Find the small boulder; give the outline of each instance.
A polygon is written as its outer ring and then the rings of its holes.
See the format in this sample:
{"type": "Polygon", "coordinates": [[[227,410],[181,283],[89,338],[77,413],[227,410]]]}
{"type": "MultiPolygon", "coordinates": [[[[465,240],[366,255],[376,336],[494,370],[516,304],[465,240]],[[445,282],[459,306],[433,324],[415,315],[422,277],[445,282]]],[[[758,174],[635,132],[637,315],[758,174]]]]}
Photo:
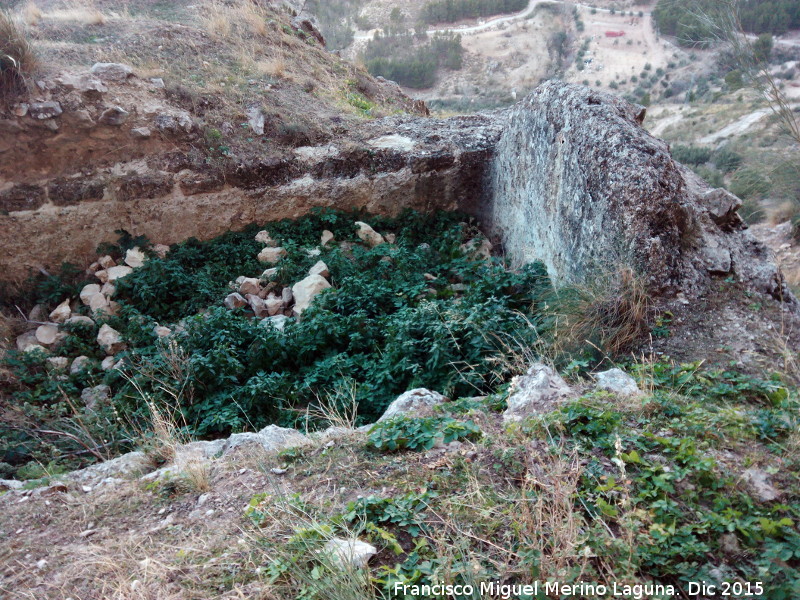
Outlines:
{"type": "Polygon", "coordinates": [[[84,388],[81,393],[81,399],[89,410],[95,410],[99,404],[107,402],[111,396],[111,390],[109,386],[104,384],[93,387],[84,388]]]}
{"type": "Polygon", "coordinates": [[[227,296],[224,301],[224,305],[231,310],[242,307],[247,306],[248,303],[242,295],[238,293],[232,293],[227,296]]]}
{"type": "Polygon", "coordinates": [[[29,347],[39,345],[36,335],[35,331],[28,331],[16,337],[16,346],[18,350],[23,352],[27,351],[29,347]]]}
{"type": "Polygon", "coordinates": [[[353,567],[360,568],[365,567],[371,558],[377,554],[377,548],[369,544],[356,539],[349,539],[333,538],[327,542],[323,548],[323,552],[331,557],[333,562],[345,567],[353,567]]]}
{"type": "Polygon", "coordinates": [[[99,270],[94,273],[95,277],[102,283],[104,284],[109,281],[108,280],[108,274],[107,270],[103,269],[99,270]]]}
{"type": "Polygon", "coordinates": [[[71,315],[70,299],[66,299],[60,304],[50,313],[49,317],[51,321],[58,323],[62,323],[66,321],[71,315]]]}
{"type": "Polygon", "coordinates": [[[100,124],[111,126],[120,126],[126,122],[130,116],[130,113],[124,109],[118,106],[112,106],[103,111],[98,120],[100,124]]]}
{"type": "Polygon", "coordinates": [[[247,111],[248,124],[252,130],[257,135],[263,135],[265,126],[265,116],[262,110],[256,106],[251,106],[247,111]]]}
{"type": "Polygon", "coordinates": [[[241,295],[246,296],[249,294],[258,295],[260,291],[260,280],[257,278],[250,278],[244,277],[239,284],[239,290],[238,290],[241,295]]]}
{"type": "Polygon", "coordinates": [[[132,128],[130,134],[136,139],[144,140],[150,138],[152,134],[151,130],[147,127],[138,127],[136,128],[132,128]]]}
{"type": "Polygon", "coordinates": [[[36,304],[31,310],[28,315],[28,320],[36,322],[43,322],[49,318],[49,314],[45,305],[41,304],[36,304]]]}
{"type": "Polygon", "coordinates": [[[287,308],[291,306],[294,300],[293,291],[288,287],[284,287],[281,294],[281,299],[285,308],[287,308]]]}
{"type": "Polygon", "coordinates": [[[438,392],[422,388],[417,388],[405,392],[392,402],[378,421],[379,422],[387,420],[400,415],[409,414],[412,416],[424,409],[429,409],[447,402],[447,398],[438,392]]]}
{"type": "Polygon", "coordinates": [[[97,293],[92,296],[89,301],[89,306],[93,314],[98,315],[101,313],[106,313],[107,315],[110,311],[110,303],[108,299],[105,295],[101,293],[97,293]]]}
{"type": "Polygon", "coordinates": [[[333,233],[332,232],[328,230],[324,230],[322,233],[321,238],[321,244],[324,248],[327,244],[335,239],[335,237],[333,233]]]}
{"type": "Polygon", "coordinates": [[[109,298],[114,295],[116,291],[116,287],[112,284],[107,282],[108,283],[103,284],[102,288],[100,289],[100,293],[109,298]]]}
{"type": "Polygon", "coordinates": [[[106,270],[107,276],[107,282],[112,282],[125,277],[134,271],[131,267],[122,265],[112,267],[106,270]]]}
{"type": "Polygon", "coordinates": [[[775,501],[781,498],[782,494],[779,490],[772,485],[769,475],[764,471],[758,468],[753,467],[744,471],[742,475],[742,479],[755,497],[762,502],[770,502],[775,501]]]}
{"type": "Polygon", "coordinates": [[[265,307],[267,311],[267,316],[275,316],[282,312],[284,308],[284,304],[283,299],[278,297],[274,294],[270,293],[264,301],[265,307]]]}
{"type": "Polygon", "coordinates": [[[384,238],[379,234],[369,225],[363,222],[355,222],[355,225],[359,228],[357,232],[357,236],[370,247],[373,248],[385,242],[384,238]]]}
{"type": "Polygon", "coordinates": [[[124,260],[125,264],[132,268],[138,268],[142,266],[147,259],[146,254],[138,247],[127,249],[124,260]]]}
{"type": "Polygon", "coordinates": [[[260,278],[262,280],[270,280],[276,276],[277,274],[278,269],[274,267],[265,270],[262,274],[260,278]]]}
{"type": "Polygon", "coordinates": [[[310,275],[292,287],[292,291],[295,302],[292,313],[296,316],[300,316],[305,309],[309,307],[315,297],[324,290],[331,287],[330,283],[323,277],[319,275],[310,275]]]}
{"type": "Polygon", "coordinates": [[[270,264],[274,264],[287,255],[287,253],[285,249],[281,247],[266,247],[258,254],[258,260],[263,263],[270,264]]]}
{"type": "Polygon", "coordinates": [[[283,331],[285,329],[286,325],[291,319],[284,315],[277,315],[268,317],[260,321],[259,325],[263,327],[272,327],[279,331],[283,331]]]}
{"type": "Polygon", "coordinates": [[[108,269],[117,265],[115,261],[110,255],[105,255],[98,260],[99,265],[104,269],[108,269]]]}
{"type": "Polygon", "coordinates": [[[258,232],[254,240],[269,247],[275,247],[278,243],[272,239],[268,231],[264,230],[258,232]]]}
{"type": "Polygon", "coordinates": [[[84,305],[89,305],[91,299],[95,294],[99,294],[101,292],[101,288],[99,284],[93,284],[89,284],[83,287],[80,293],[80,299],[84,305]]]}
{"type": "Polygon", "coordinates": [[[597,389],[604,390],[621,397],[628,397],[641,396],[642,392],[639,388],[635,379],[619,368],[615,368],[602,372],[596,374],[597,385],[597,389]]]}
{"type": "Polygon", "coordinates": [[[45,324],[37,327],[35,334],[37,342],[42,345],[47,346],[55,344],[59,338],[59,329],[57,324],[45,324]]]}
{"type": "Polygon", "coordinates": [[[265,300],[259,296],[254,294],[249,294],[245,297],[250,307],[253,311],[256,317],[265,317],[269,315],[267,308],[265,304],[265,300]]]}
{"type": "Polygon", "coordinates": [[[123,350],[125,346],[121,334],[107,324],[103,324],[100,329],[97,336],[97,342],[104,350],[109,355],[113,355],[123,350]]]}
{"type": "Polygon", "coordinates": [[[91,73],[96,77],[104,81],[125,81],[129,77],[133,75],[133,70],[130,66],[118,63],[95,63],[91,69],[91,73]]]}
{"type": "Polygon", "coordinates": [[[157,244],[152,247],[152,251],[160,258],[164,258],[169,253],[170,247],[164,244],[157,244]]]}
{"type": "Polygon", "coordinates": [[[518,421],[530,416],[552,411],[563,401],[576,395],[566,382],[550,367],[541,363],[534,363],[524,376],[514,378],[512,382],[512,392],[508,399],[508,408],[503,415],[504,421],[518,421]]]}
{"type": "Polygon", "coordinates": [[[107,371],[111,370],[115,365],[117,361],[116,357],[112,356],[108,356],[104,358],[100,365],[102,370],[107,371]]]}
{"type": "Polygon", "coordinates": [[[319,275],[325,278],[329,278],[330,274],[329,270],[326,264],[322,261],[317,261],[310,269],[308,273],[310,275],[319,275]]]}
{"type": "Polygon", "coordinates": [[[156,326],[153,331],[157,337],[161,338],[168,337],[173,332],[170,328],[163,326],[156,326]]]}
{"type": "Polygon", "coordinates": [[[94,321],[89,317],[81,315],[74,315],[68,319],[64,324],[79,324],[89,326],[94,326],[94,321]]]}
{"type": "Polygon", "coordinates": [[[81,372],[89,369],[91,365],[91,358],[82,355],[75,358],[72,363],[70,367],[70,374],[75,375],[81,372]]]}
{"type": "Polygon", "coordinates": [[[65,357],[50,357],[46,360],[48,361],[49,368],[55,371],[65,371],[69,365],[69,359],[65,357]]]}

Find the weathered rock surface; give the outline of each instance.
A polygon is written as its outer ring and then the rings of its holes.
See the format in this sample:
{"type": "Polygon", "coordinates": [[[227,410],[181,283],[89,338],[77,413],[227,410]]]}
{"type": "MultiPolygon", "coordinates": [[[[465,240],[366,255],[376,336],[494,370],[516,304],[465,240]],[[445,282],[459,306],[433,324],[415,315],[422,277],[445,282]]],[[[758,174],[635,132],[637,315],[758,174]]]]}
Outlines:
{"type": "Polygon", "coordinates": [[[508,399],[508,408],[504,413],[503,417],[505,421],[517,421],[532,416],[549,412],[557,408],[559,404],[568,399],[577,395],[567,383],[550,367],[541,363],[534,363],[524,376],[516,377],[512,383],[512,392],[508,399]]]}
{"type": "Polygon", "coordinates": [[[596,373],[597,388],[603,390],[607,391],[622,397],[641,396],[642,392],[638,386],[636,380],[624,371],[618,368],[614,368],[603,372],[596,373]]]}
{"type": "Polygon", "coordinates": [[[355,539],[351,539],[333,538],[328,541],[323,548],[323,552],[329,554],[332,560],[337,563],[346,567],[365,567],[372,556],[377,555],[377,548],[365,542],[355,539]]]}
{"type": "Polygon", "coordinates": [[[226,455],[246,446],[256,447],[268,452],[280,451],[289,448],[306,445],[311,442],[306,436],[296,430],[279,427],[275,425],[271,425],[256,433],[249,432],[231,435],[226,442],[222,451],[226,455]]]}
{"type": "Polygon", "coordinates": [[[384,421],[400,415],[408,414],[413,416],[421,411],[427,411],[447,401],[447,398],[440,393],[423,388],[417,388],[406,392],[401,395],[389,405],[381,417],[378,422],[384,421]]]}
{"type": "Polygon", "coordinates": [[[292,286],[292,292],[295,302],[293,312],[295,316],[300,316],[304,310],[308,308],[316,296],[323,291],[331,287],[330,283],[323,277],[315,274],[309,276],[292,286]]]}
{"type": "Polygon", "coordinates": [[[100,329],[97,336],[97,342],[109,356],[121,351],[125,346],[124,342],[120,333],[107,324],[103,324],[100,329]]]}
{"type": "Polygon", "coordinates": [[[503,239],[506,251],[519,263],[540,259],[558,284],[581,283],[618,265],[627,265],[644,276],[652,293],[671,295],[681,291],[688,297],[706,293],[713,277],[733,275],[753,289],[795,303],[775,265],[769,262],[763,247],[751,237],[734,214],[737,200],[722,190],[713,190],[686,168],[672,160],[667,143],[650,136],[641,126],[646,109],[589,88],[552,81],[544,84],[511,110],[509,123],[496,146],[492,178],[491,227],[503,239]]]}

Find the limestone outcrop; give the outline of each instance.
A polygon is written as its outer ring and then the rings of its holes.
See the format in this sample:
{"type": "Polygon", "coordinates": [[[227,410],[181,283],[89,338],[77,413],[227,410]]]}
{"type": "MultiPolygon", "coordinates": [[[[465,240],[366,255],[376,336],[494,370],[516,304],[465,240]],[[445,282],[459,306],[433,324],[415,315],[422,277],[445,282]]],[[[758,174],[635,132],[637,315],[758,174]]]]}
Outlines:
{"type": "Polygon", "coordinates": [[[687,298],[705,294],[714,278],[732,277],[759,292],[795,302],[764,246],[753,239],[736,213],[741,201],[724,190],[714,189],[671,158],[668,144],[649,135],[641,126],[646,110],[619,98],[581,86],[548,81],[511,110],[508,123],[495,149],[491,183],[491,229],[502,239],[507,253],[519,263],[542,259],[556,284],[583,283],[601,273],[625,265],[645,277],[652,293],[669,296],[682,292],[687,298]]]}

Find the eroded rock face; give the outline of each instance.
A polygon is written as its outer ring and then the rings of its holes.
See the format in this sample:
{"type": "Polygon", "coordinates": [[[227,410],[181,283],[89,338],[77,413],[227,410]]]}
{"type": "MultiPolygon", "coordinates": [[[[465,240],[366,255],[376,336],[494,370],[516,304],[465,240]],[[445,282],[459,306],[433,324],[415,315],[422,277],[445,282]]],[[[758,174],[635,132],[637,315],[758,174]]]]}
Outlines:
{"type": "Polygon", "coordinates": [[[721,190],[714,190],[681,165],[672,160],[667,143],[652,137],[641,126],[646,110],[622,99],[584,87],[552,81],[544,84],[511,110],[510,119],[495,150],[492,178],[491,227],[504,241],[506,251],[519,263],[542,260],[557,284],[589,282],[596,274],[625,264],[644,276],[652,292],[667,295],[683,292],[687,296],[697,296],[706,291],[713,277],[733,275],[751,287],[776,297],[791,298],[776,267],[765,260],[763,249],[745,230],[736,215],[737,199],[721,190]]]}

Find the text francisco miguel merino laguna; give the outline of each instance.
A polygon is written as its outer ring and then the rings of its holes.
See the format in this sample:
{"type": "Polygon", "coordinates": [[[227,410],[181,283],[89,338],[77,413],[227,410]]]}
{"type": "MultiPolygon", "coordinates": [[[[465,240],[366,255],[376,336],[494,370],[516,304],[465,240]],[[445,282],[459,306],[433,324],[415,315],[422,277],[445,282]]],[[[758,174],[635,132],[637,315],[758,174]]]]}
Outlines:
{"type": "MultiPolygon", "coordinates": [[[[675,597],[680,594],[673,585],[651,584],[640,584],[632,585],[613,583],[608,584],[590,583],[585,582],[569,584],[557,582],[536,582],[529,584],[503,584],[497,581],[488,581],[473,585],[452,585],[448,584],[410,585],[399,582],[394,583],[394,594],[403,597],[433,598],[442,596],[455,597],[474,597],[476,592],[482,597],[508,600],[522,596],[537,596],[541,592],[548,596],[574,597],[578,598],[595,597],[617,597],[635,600],[645,600],[655,596],[666,597],[675,597]]],[[[723,596],[732,594],[731,583],[726,583],[721,586],[702,582],[691,582],[684,591],[691,597],[713,595],[719,591],[723,596]]],[[[762,582],[745,584],[735,583],[740,586],[746,585],[747,589],[736,590],[738,598],[752,596],[763,593],[762,582]]]]}

